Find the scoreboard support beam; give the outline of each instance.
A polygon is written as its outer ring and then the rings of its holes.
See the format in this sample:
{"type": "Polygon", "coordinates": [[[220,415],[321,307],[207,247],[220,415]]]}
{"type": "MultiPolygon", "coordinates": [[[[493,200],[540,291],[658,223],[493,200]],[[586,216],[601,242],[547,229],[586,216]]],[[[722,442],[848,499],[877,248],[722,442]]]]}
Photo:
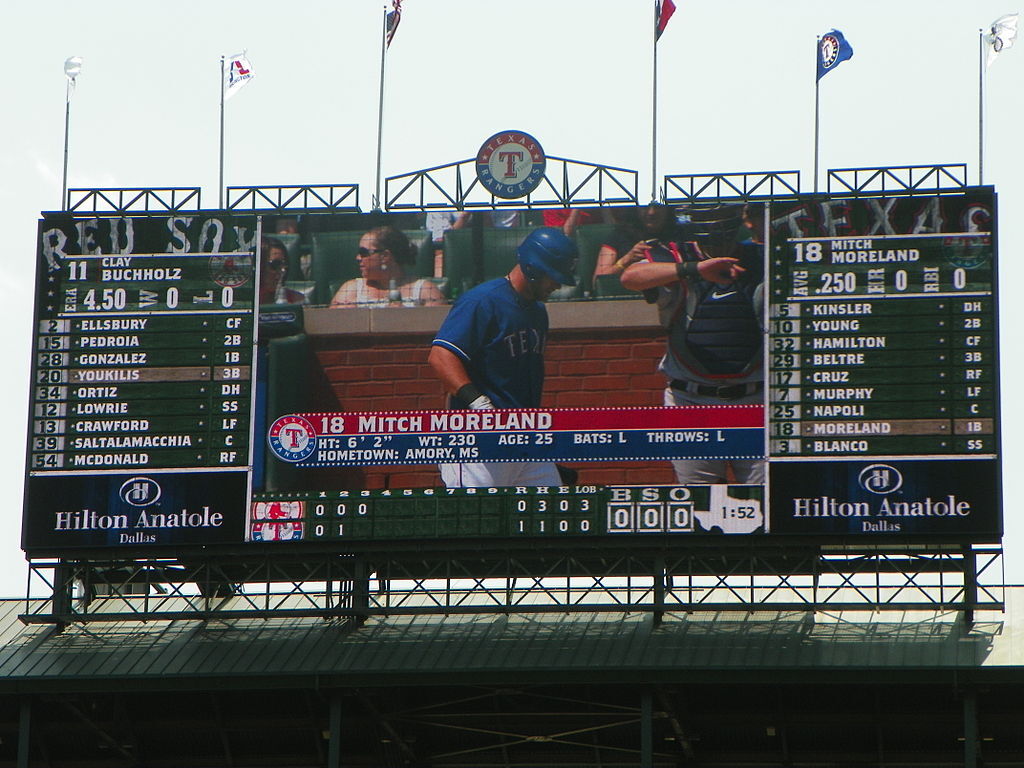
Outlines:
{"type": "Polygon", "coordinates": [[[37,581],[52,585],[50,599],[29,601],[21,618],[26,623],[59,625],[144,618],[148,620],[253,618],[292,615],[363,621],[372,616],[402,615],[627,611],[649,613],[656,624],[674,614],[766,610],[781,612],[896,611],[960,612],[969,627],[977,611],[1003,611],[1002,587],[981,577],[1000,572],[1001,546],[985,545],[915,547],[901,553],[864,547],[835,550],[810,543],[778,542],[763,548],[721,537],[699,546],[684,547],[676,540],[639,546],[633,540],[605,551],[600,559],[565,554],[565,541],[510,550],[477,549],[437,551],[426,557],[416,546],[405,552],[395,541],[387,551],[368,549],[344,554],[325,550],[296,557],[282,550],[264,551],[260,560],[251,551],[228,557],[195,556],[186,558],[187,566],[162,559],[99,563],[89,559],[33,560],[29,566],[37,581]],[[216,572],[221,590],[211,595],[209,576],[216,572]],[[102,602],[89,599],[102,592],[102,602]]]}

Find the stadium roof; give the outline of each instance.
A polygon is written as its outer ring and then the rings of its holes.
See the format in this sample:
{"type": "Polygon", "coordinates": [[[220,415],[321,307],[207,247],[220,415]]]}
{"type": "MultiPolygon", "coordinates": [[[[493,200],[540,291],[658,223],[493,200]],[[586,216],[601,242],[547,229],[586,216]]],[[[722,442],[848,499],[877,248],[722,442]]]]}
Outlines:
{"type": "Polygon", "coordinates": [[[967,745],[979,744],[992,765],[1024,762],[1024,647],[1024,588],[1008,588],[1005,613],[978,613],[971,625],[955,613],[669,613],[658,623],[650,613],[569,613],[379,616],[360,622],[306,618],[95,622],[63,628],[19,622],[18,615],[33,608],[22,601],[0,601],[0,762],[21,759],[16,746],[31,721],[27,765],[80,768],[107,766],[347,766],[451,768],[571,766],[786,765],[966,765],[967,745]]]}
{"type": "Polygon", "coordinates": [[[125,685],[192,686],[199,679],[216,679],[221,686],[250,687],[255,676],[262,685],[279,686],[339,683],[346,685],[474,680],[481,677],[548,680],[552,674],[591,681],[690,680],[727,673],[802,674],[877,673],[885,677],[943,670],[995,675],[1003,680],[1024,670],[1024,588],[1008,588],[1005,613],[979,613],[969,627],[957,613],[748,613],[669,613],[657,624],[649,613],[429,615],[374,617],[362,623],[301,618],[160,622],[126,621],[57,627],[21,624],[17,617],[27,608],[24,601],[0,601],[0,691],[125,685]]]}

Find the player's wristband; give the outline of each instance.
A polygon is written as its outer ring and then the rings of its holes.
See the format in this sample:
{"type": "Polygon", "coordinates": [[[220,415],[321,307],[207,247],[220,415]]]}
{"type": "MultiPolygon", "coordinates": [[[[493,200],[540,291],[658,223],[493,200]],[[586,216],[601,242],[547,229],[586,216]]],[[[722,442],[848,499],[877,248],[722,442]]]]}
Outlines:
{"type": "Polygon", "coordinates": [[[472,383],[467,383],[460,388],[456,393],[455,397],[464,404],[468,406],[483,395],[472,383]]]}
{"type": "Polygon", "coordinates": [[[684,261],[676,264],[676,272],[677,276],[680,280],[685,279],[695,279],[699,277],[698,264],[697,262],[684,261]]]}

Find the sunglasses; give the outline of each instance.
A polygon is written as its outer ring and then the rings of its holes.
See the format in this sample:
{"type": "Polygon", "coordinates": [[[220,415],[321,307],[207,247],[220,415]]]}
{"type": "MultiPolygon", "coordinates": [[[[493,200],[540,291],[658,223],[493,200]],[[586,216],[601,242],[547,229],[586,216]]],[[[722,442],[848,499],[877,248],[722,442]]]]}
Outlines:
{"type": "Polygon", "coordinates": [[[364,247],[359,247],[357,250],[357,256],[361,258],[366,258],[374,254],[382,253],[387,249],[368,249],[364,247]]]}
{"type": "Polygon", "coordinates": [[[285,259],[272,259],[267,262],[267,266],[269,269],[277,271],[285,269],[285,259]]]}

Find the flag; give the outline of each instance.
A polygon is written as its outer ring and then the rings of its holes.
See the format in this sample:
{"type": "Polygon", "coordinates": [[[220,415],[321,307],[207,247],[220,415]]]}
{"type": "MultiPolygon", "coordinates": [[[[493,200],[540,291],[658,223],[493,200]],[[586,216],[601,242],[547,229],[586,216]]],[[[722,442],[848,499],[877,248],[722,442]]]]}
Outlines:
{"type": "Polygon", "coordinates": [[[386,15],[385,27],[386,47],[389,48],[399,25],[401,14],[401,0],[392,0],[393,10],[386,15]]]}
{"type": "Polygon", "coordinates": [[[656,14],[655,40],[659,40],[669,21],[676,9],[673,0],[656,0],[655,10],[656,14]]]}
{"type": "Polygon", "coordinates": [[[227,57],[225,63],[223,88],[225,100],[234,95],[253,78],[253,69],[244,52],[227,57]]]}
{"type": "Polygon", "coordinates": [[[817,79],[819,80],[842,62],[853,57],[853,50],[840,31],[834,29],[821,37],[818,42],[817,63],[817,79]]]}
{"type": "Polygon", "coordinates": [[[986,61],[986,67],[990,67],[1000,52],[1011,47],[1015,41],[1017,35],[1018,13],[1012,13],[1000,17],[991,24],[989,31],[985,36],[985,41],[988,45],[986,61]]]}

